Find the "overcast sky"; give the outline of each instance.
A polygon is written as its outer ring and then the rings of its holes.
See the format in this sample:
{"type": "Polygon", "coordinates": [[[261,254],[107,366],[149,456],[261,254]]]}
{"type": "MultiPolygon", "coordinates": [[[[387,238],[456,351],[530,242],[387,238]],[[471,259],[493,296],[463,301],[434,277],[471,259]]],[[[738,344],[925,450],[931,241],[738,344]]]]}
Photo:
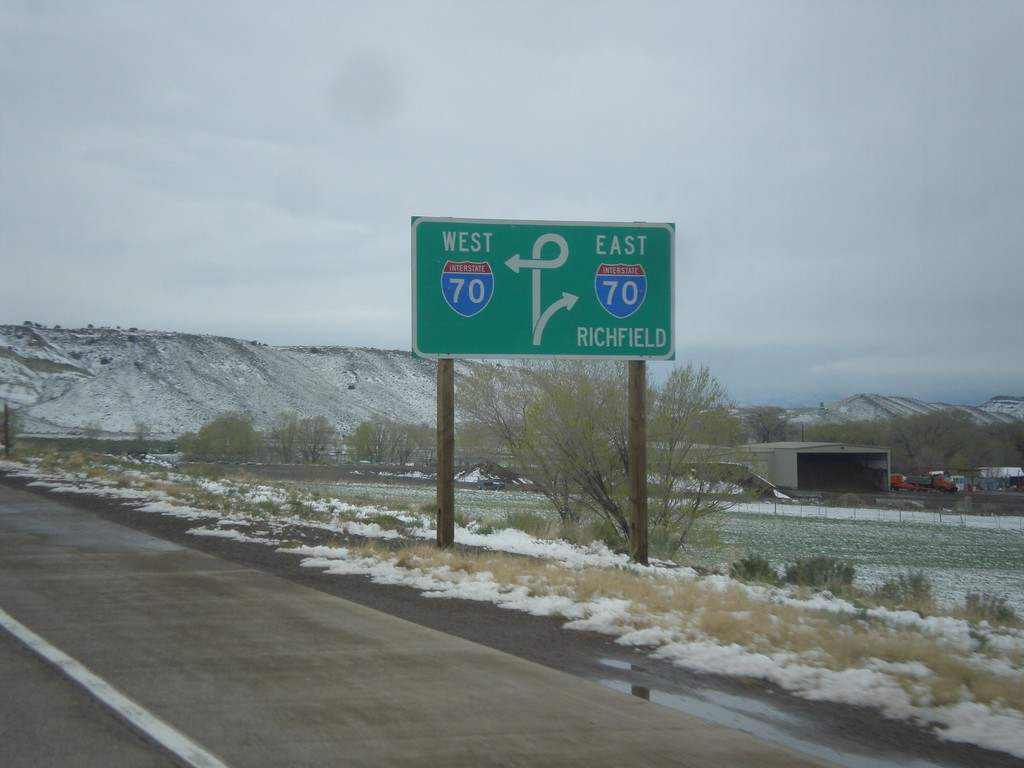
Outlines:
{"type": "Polygon", "coordinates": [[[185,0],[118,2],[0,0],[0,323],[87,324],[196,332],[288,345],[323,344],[411,349],[410,220],[413,215],[552,220],[673,222],[676,226],[676,364],[705,363],[742,404],[815,405],[863,392],[977,404],[996,394],[1024,395],[1024,2],[979,0],[748,2],[349,2],[185,0]]]}

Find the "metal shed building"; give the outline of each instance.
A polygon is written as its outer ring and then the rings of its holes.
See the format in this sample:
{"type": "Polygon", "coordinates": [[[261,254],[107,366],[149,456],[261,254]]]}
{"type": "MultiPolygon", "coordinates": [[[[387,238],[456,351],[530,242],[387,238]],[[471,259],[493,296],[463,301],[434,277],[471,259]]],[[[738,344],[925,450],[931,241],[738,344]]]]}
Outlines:
{"type": "Polygon", "coordinates": [[[813,491],[866,493],[889,490],[890,450],[885,448],[836,443],[778,442],[750,445],[745,447],[752,455],[752,462],[759,473],[780,489],[813,491]]]}

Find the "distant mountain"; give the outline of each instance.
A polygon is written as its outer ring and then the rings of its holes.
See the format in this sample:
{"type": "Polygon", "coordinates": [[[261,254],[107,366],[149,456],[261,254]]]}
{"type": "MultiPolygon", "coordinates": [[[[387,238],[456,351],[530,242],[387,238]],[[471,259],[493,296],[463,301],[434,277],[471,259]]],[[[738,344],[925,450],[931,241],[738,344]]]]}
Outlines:
{"type": "MultiPolygon", "coordinates": [[[[413,358],[409,352],[347,347],[275,347],[230,338],[167,332],[97,328],[75,329],[46,328],[33,325],[0,325],[0,399],[18,409],[23,432],[37,435],[130,437],[142,427],[154,437],[172,437],[194,430],[229,410],[249,413],[258,428],[265,428],[277,414],[291,410],[303,417],[324,415],[344,434],[375,413],[405,422],[433,424],[436,418],[436,366],[434,361],[413,358]]],[[[924,402],[910,398],[860,394],[824,407],[793,412],[793,423],[811,424],[886,419],[941,410],[962,411],[979,423],[996,423],[1024,419],[1024,397],[998,396],[977,407],[924,402]]],[[[457,378],[472,369],[471,362],[457,361],[457,378]]]]}
{"type": "Polygon", "coordinates": [[[980,407],[980,409],[993,414],[1003,414],[1015,419],[1024,419],[1024,397],[1000,395],[992,398],[980,407]]]}
{"type": "MultiPolygon", "coordinates": [[[[195,430],[228,410],[249,413],[258,428],[264,428],[279,412],[294,411],[301,417],[324,415],[344,434],[375,413],[406,422],[433,424],[436,418],[436,365],[433,360],[414,359],[409,352],[345,347],[275,347],[228,338],[177,333],[101,328],[69,329],[0,325],[0,398],[19,410],[22,430],[27,434],[133,436],[141,425],[153,436],[170,437],[195,430]]],[[[457,377],[469,369],[468,362],[456,364],[457,377]]]]}
{"type": "Polygon", "coordinates": [[[861,421],[872,421],[899,418],[942,411],[963,412],[977,424],[1007,423],[1024,419],[1024,397],[996,396],[979,406],[971,406],[942,403],[929,403],[911,398],[870,394],[859,394],[842,400],[824,408],[795,411],[792,421],[799,424],[843,423],[861,421]]]}

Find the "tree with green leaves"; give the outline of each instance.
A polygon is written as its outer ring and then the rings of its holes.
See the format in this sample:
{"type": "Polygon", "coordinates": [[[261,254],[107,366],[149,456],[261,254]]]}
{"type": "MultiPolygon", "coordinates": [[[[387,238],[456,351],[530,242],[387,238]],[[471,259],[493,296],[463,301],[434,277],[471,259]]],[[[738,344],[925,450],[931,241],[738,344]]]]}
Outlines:
{"type": "Polygon", "coordinates": [[[353,460],[377,463],[382,463],[387,442],[386,431],[386,421],[383,417],[375,416],[370,419],[360,423],[346,439],[347,450],[353,460]]]}
{"type": "Polygon", "coordinates": [[[249,461],[258,458],[260,446],[260,436],[248,415],[239,412],[225,413],[202,427],[195,433],[185,433],[179,440],[179,447],[187,459],[205,461],[249,461]]]}
{"type": "Polygon", "coordinates": [[[0,432],[0,441],[5,458],[10,458],[13,452],[15,438],[18,432],[18,422],[17,411],[10,408],[9,404],[5,401],[3,405],[3,415],[2,432],[0,432]]]}
{"type": "Polygon", "coordinates": [[[790,431],[790,421],[789,416],[783,408],[771,406],[750,408],[743,417],[743,422],[754,442],[759,443],[766,443],[786,440],[790,431]]]}
{"type": "Polygon", "coordinates": [[[629,537],[628,468],[628,422],[625,366],[591,360],[571,360],[522,366],[521,371],[531,374],[531,388],[522,393],[527,397],[521,431],[509,446],[518,445],[518,460],[527,470],[531,479],[552,502],[564,521],[573,523],[589,512],[612,524],[623,541],[629,537]]]}
{"type": "MultiPolygon", "coordinates": [[[[546,496],[566,524],[593,517],[608,523],[621,541],[628,541],[630,524],[627,371],[622,364],[588,360],[572,360],[480,366],[460,385],[457,404],[465,420],[484,425],[503,447],[510,461],[546,496]]],[[[652,530],[657,529],[660,554],[671,556],[690,538],[698,522],[732,504],[732,478],[750,472],[732,460],[734,450],[715,446],[733,446],[739,423],[730,415],[727,394],[706,368],[684,367],[674,371],[665,386],[653,389],[648,415],[648,465],[649,485],[648,514],[652,530]]]]}
{"type": "Polygon", "coordinates": [[[579,420],[571,408],[582,400],[568,397],[566,381],[574,376],[571,367],[579,374],[581,364],[512,363],[478,366],[459,386],[456,405],[461,414],[462,429],[476,434],[487,433],[502,455],[502,462],[514,464],[551,503],[564,523],[575,523],[580,519],[583,508],[577,496],[571,458],[573,447],[571,443],[545,442],[546,436],[567,432],[562,420],[586,425],[590,419],[579,420]]]}
{"type": "Polygon", "coordinates": [[[325,416],[320,415],[299,420],[297,424],[296,441],[302,459],[309,463],[319,463],[337,434],[337,430],[325,416]]]}
{"type": "Polygon", "coordinates": [[[878,446],[888,446],[889,434],[889,424],[884,421],[855,421],[835,424],[830,423],[808,426],[805,431],[806,439],[811,441],[844,443],[857,445],[878,446]]]}
{"type": "Polygon", "coordinates": [[[672,557],[685,544],[691,541],[698,525],[735,504],[744,494],[743,485],[751,476],[750,468],[740,461],[735,447],[739,440],[740,422],[732,415],[728,393],[705,366],[696,368],[692,364],[674,370],[665,385],[652,391],[648,436],[652,447],[648,455],[649,494],[648,511],[652,543],[665,557],[672,557]]]}
{"type": "Polygon", "coordinates": [[[368,461],[376,463],[407,464],[415,458],[426,462],[431,461],[436,451],[436,434],[434,429],[424,424],[411,424],[403,423],[376,413],[370,419],[359,424],[345,442],[351,456],[358,461],[368,461]]]}
{"type": "Polygon", "coordinates": [[[299,415],[293,411],[279,413],[272,422],[267,433],[267,437],[271,451],[284,463],[291,463],[295,461],[296,455],[296,446],[299,429],[299,415]]]}
{"type": "Polygon", "coordinates": [[[943,468],[959,454],[962,460],[966,458],[964,449],[969,445],[969,435],[977,429],[971,418],[962,412],[942,410],[894,420],[889,425],[888,441],[892,451],[892,465],[904,468],[908,471],[920,471],[936,468],[943,468]]]}

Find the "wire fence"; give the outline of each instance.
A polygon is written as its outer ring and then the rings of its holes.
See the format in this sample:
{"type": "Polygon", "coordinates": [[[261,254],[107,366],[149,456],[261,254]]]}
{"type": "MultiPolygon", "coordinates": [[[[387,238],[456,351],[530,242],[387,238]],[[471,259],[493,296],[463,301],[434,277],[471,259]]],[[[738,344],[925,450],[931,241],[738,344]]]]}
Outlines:
{"type": "Polygon", "coordinates": [[[898,508],[874,507],[841,507],[780,501],[745,503],[735,506],[733,511],[781,516],[835,519],[843,519],[886,522],[907,522],[1006,530],[1024,533],[1024,516],[999,514],[979,514],[961,510],[911,510],[898,508]]]}

